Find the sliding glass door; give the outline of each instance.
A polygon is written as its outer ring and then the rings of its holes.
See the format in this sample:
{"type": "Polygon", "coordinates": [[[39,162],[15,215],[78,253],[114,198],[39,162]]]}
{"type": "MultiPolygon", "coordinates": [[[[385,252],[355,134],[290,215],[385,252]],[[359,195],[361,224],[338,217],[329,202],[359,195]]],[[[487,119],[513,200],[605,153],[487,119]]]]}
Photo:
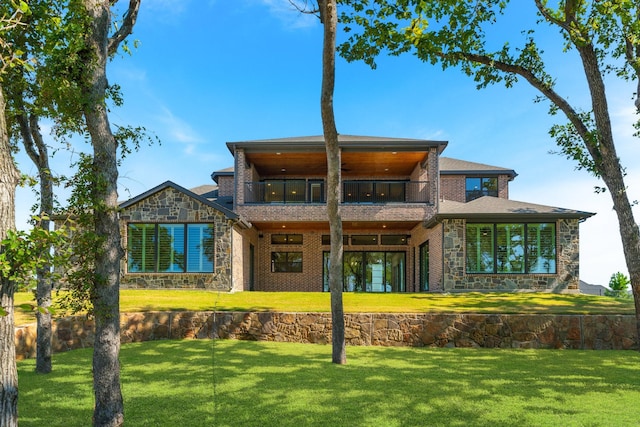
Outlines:
{"type": "MultiPolygon", "coordinates": [[[[406,254],[402,252],[356,251],[345,251],[343,255],[343,290],[349,292],[406,292],[405,271],[405,264],[406,254]]],[[[325,292],[329,290],[328,280],[329,252],[323,252],[323,286],[325,292]]]]}

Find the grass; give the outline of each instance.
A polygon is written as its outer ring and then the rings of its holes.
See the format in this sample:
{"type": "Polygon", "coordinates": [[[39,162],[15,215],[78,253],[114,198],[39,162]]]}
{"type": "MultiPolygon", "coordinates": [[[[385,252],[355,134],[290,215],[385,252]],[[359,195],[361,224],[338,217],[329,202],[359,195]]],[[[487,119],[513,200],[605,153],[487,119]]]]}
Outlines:
{"type": "MultiPolygon", "coordinates": [[[[157,341],[124,345],[121,350],[122,378],[126,424],[130,426],[300,426],[401,426],[418,425],[441,426],[612,426],[637,425],[640,415],[640,353],[624,351],[505,350],[347,347],[348,365],[331,365],[331,346],[218,340],[186,341],[157,341]]],[[[84,426],[90,424],[92,410],[91,349],[84,349],[54,355],[54,372],[46,376],[34,374],[34,360],[26,360],[18,363],[20,386],[19,412],[21,426],[84,426]]]]}
{"type": "MultiPolygon", "coordinates": [[[[436,294],[419,293],[401,294],[344,293],[344,311],[353,313],[392,312],[418,313],[427,312],[484,313],[504,313],[585,314],[634,314],[633,300],[587,295],[578,295],[539,293],[482,293],[436,294]]],[[[121,312],[206,310],[241,311],[330,312],[330,297],[329,293],[279,292],[240,292],[231,294],[200,290],[121,290],[121,312]]],[[[35,313],[17,308],[16,313],[16,325],[35,322],[35,313]]],[[[15,305],[33,302],[32,293],[20,292],[15,295],[15,305]]]]}

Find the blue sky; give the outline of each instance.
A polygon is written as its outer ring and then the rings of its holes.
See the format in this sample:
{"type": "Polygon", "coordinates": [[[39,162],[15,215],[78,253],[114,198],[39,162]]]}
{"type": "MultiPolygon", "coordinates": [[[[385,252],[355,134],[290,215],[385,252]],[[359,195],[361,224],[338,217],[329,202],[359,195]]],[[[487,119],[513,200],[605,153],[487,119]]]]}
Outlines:
{"type": "MultiPolygon", "coordinates": [[[[120,199],[125,200],[168,180],[188,188],[211,183],[211,171],[232,166],[233,159],[224,143],[233,141],[322,134],[320,103],[322,27],[316,17],[302,15],[290,8],[287,0],[143,0],[133,39],[140,41],[132,56],[116,57],[108,69],[109,81],[121,85],[126,105],[112,111],[110,118],[113,124],[143,125],[161,139],[161,145],[145,146],[127,158],[120,169],[120,199]]],[[[581,225],[581,280],[606,285],[612,273],[626,272],[617,223],[610,196],[594,194],[593,187],[602,184],[559,155],[548,154],[557,148],[547,131],[556,118],[548,117],[546,103],[534,104],[535,92],[522,82],[510,90],[498,85],[479,91],[472,80],[456,70],[445,71],[408,55],[400,57],[380,57],[376,71],[361,63],[347,63],[338,57],[334,103],[338,132],[345,134],[431,139],[450,141],[443,155],[514,169],[519,175],[510,185],[510,199],[593,212],[597,214],[581,225]]],[[[633,86],[613,80],[607,83],[611,94],[609,101],[619,153],[627,169],[630,199],[640,199],[640,146],[633,136],[633,86]]],[[[587,99],[581,71],[572,54],[562,54],[549,36],[549,54],[558,76],[558,91],[576,103],[587,99]]],[[[18,226],[24,228],[33,197],[29,189],[18,190],[18,226]]],[[[72,153],[59,151],[51,163],[55,173],[67,173],[66,165],[78,158],[72,153]]],[[[22,153],[17,157],[21,171],[32,174],[36,170],[22,153]]],[[[91,150],[85,143],[78,142],[75,150],[91,150]]],[[[517,19],[499,31],[508,31],[517,19]]]]}

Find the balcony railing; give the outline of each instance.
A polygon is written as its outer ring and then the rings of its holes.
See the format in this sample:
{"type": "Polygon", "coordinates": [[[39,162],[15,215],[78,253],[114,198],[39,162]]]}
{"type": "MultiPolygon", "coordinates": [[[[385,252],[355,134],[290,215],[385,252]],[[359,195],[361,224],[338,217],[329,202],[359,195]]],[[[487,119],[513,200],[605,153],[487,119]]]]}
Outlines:
{"type": "MultiPolygon", "coordinates": [[[[429,203],[429,181],[373,181],[351,180],[343,182],[342,203],[349,204],[409,203],[429,203]]],[[[289,204],[326,203],[325,188],[325,182],[317,180],[297,180],[271,180],[260,182],[249,182],[245,183],[244,199],[246,204],[266,204],[273,203],[277,204],[284,203],[289,204]]]]}

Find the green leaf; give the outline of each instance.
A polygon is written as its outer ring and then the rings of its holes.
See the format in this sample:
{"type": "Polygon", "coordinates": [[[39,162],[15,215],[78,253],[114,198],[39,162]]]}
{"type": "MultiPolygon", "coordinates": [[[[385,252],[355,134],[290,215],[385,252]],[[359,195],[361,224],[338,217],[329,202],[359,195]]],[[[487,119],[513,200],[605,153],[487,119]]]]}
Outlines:
{"type": "Polygon", "coordinates": [[[32,311],[34,308],[35,307],[31,304],[26,303],[24,304],[20,304],[18,307],[23,310],[28,311],[32,311]]]}
{"type": "Polygon", "coordinates": [[[26,1],[20,1],[19,5],[19,9],[22,13],[26,14],[29,13],[29,7],[26,1]]]}

